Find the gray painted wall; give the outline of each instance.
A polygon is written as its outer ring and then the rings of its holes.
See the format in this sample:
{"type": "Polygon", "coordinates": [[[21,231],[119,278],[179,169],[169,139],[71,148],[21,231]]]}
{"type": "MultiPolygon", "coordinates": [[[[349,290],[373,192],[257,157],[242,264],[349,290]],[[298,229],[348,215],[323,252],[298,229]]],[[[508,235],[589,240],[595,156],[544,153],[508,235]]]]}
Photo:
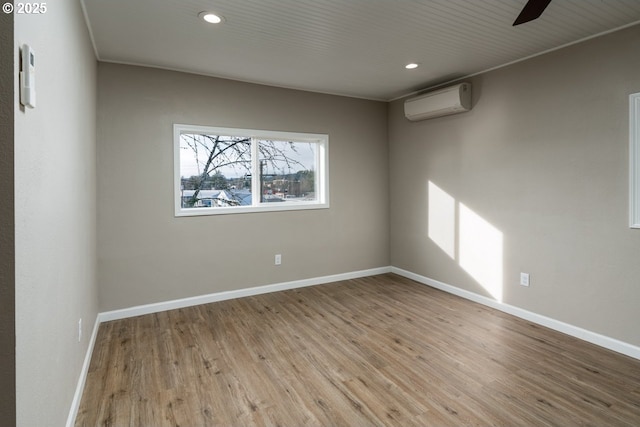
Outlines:
{"type": "Polygon", "coordinates": [[[46,15],[15,15],[15,46],[29,43],[36,51],[36,71],[37,109],[15,109],[15,216],[16,328],[17,424],[21,426],[60,426],[65,424],[97,314],[96,245],[96,163],[95,159],[96,63],[79,2],[65,1],[50,4],[46,15]],[[81,343],[77,340],[78,318],[83,318],[84,334],[81,343]]]}
{"type": "Polygon", "coordinates": [[[101,311],[212,293],[385,266],[389,263],[387,124],[387,103],[377,102],[284,89],[148,68],[100,63],[98,83],[98,270],[101,311]],[[172,127],[175,123],[329,134],[330,178],[330,209],[175,218],[173,208],[173,142],[172,127]],[[274,266],[275,253],[282,254],[282,266],[274,266]]]}
{"type": "Polygon", "coordinates": [[[488,276],[470,267],[474,258],[502,279],[503,302],[640,346],[640,261],[640,230],[629,230],[628,197],[628,94],[640,91],[640,55],[640,25],[472,78],[474,110],[465,114],[412,123],[403,118],[403,100],[393,102],[389,108],[391,232],[391,265],[483,295],[492,296],[481,284],[488,276]],[[429,237],[429,209],[435,222],[447,224],[436,217],[441,206],[454,206],[454,252],[452,258],[429,237]],[[430,181],[450,196],[449,202],[429,204],[428,187],[430,181]],[[494,235],[501,233],[502,253],[496,250],[497,260],[483,244],[494,235]],[[531,273],[531,287],[519,286],[519,272],[531,273]],[[476,253],[473,245],[481,245],[476,253]]]}
{"type": "Polygon", "coordinates": [[[63,425],[98,309],[97,273],[101,311],[253,286],[392,265],[485,295],[491,295],[460,265],[462,255],[487,256],[459,247],[473,244],[477,234],[461,236],[461,213],[466,206],[476,214],[476,224],[501,236],[502,293],[504,302],[640,346],[637,330],[640,268],[637,262],[640,232],[628,229],[628,94],[640,91],[638,46],[639,26],[473,78],[475,110],[466,114],[416,123],[404,120],[401,100],[390,104],[303,92],[131,66],[99,64],[96,95],[96,66],[80,8],[75,2],[62,2],[40,17],[16,17],[15,45],[30,42],[38,54],[38,109],[15,112],[16,256],[17,409],[19,425],[63,425]],[[173,217],[172,123],[209,125],[323,133],[330,134],[331,209],[324,210],[180,218],[173,217]],[[428,182],[433,182],[454,200],[454,252],[451,258],[429,238],[428,182]],[[531,272],[531,288],[517,286],[519,271],[531,272]],[[77,343],[77,320],[83,317],[85,337],[77,343]],[[273,254],[283,253],[283,266],[273,266],[273,254]]]}

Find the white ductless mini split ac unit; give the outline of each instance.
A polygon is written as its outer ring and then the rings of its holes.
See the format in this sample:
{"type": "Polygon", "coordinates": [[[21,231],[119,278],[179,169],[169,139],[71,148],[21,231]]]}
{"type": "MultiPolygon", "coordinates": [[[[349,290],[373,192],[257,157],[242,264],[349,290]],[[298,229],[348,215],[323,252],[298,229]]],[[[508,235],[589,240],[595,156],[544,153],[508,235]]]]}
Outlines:
{"type": "Polygon", "coordinates": [[[406,118],[411,121],[416,121],[469,111],[471,108],[471,83],[463,83],[438,90],[406,100],[404,104],[404,109],[406,118]]]}

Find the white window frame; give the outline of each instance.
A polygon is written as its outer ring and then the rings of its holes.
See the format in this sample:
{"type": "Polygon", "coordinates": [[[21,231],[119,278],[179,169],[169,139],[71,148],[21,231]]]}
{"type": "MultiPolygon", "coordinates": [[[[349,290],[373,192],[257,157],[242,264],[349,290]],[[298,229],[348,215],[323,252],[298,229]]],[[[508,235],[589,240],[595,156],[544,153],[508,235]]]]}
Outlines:
{"type": "Polygon", "coordinates": [[[174,161],[174,200],[175,216],[180,217],[229,214],[317,209],[329,209],[329,178],[328,155],[329,136],[324,134],[289,132],[206,126],[183,124],[174,124],[173,129],[174,161]],[[252,206],[186,208],[182,208],[181,198],[180,137],[184,133],[201,133],[215,135],[252,137],[252,172],[252,206]],[[306,142],[317,144],[315,164],[315,181],[317,200],[311,201],[304,201],[269,203],[260,203],[261,193],[259,174],[260,174],[258,145],[259,140],[306,142]]]}
{"type": "Polygon", "coordinates": [[[629,118],[630,124],[630,216],[630,228],[640,229],[640,93],[636,93],[629,95],[629,108],[630,114],[629,118]]]}

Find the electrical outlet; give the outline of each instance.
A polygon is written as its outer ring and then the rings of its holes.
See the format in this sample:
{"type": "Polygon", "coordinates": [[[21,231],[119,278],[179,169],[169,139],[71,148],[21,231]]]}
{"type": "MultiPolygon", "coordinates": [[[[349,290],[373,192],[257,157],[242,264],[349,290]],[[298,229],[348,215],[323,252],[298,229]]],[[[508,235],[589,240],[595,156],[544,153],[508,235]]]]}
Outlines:
{"type": "Polygon", "coordinates": [[[529,273],[525,273],[521,272],[520,275],[520,285],[529,287],[528,286],[530,285],[530,277],[529,273]]]}
{"type": "Polygon", "coordinates": [[[80,318],[78,322],[78,342],[81,342],[82,336],[82,318],[80,318]]]}
{"type": "Polygon", "coordinates": [[[275,257],[275,265],[281,265],[282,261],[282,255],[280,254],[276,254],[275,257]]]}

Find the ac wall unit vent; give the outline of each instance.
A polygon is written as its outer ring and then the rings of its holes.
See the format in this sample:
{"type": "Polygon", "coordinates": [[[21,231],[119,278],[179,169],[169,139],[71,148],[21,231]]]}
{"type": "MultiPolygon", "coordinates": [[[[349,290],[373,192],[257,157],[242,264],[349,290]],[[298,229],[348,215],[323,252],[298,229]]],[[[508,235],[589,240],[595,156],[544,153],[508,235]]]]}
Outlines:
{"type": "Polygon", "coordinates": [[[471,109],[471,83],[462,83],[456,85],[425,94],[405,101],[404,108],[406,118],[411,121],[416,121],[465,112],[471,109]]]}

